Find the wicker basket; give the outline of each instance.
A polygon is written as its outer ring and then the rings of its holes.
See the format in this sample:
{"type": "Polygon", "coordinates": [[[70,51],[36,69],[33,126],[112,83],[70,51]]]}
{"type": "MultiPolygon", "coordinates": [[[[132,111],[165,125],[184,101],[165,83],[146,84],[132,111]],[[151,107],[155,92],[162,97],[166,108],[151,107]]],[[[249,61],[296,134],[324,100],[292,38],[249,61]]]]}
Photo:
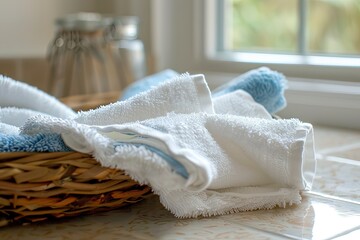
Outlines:
{"type": "MultiPolygon", "coordinates": [[[[15,152],[17,153],[0,153],[0,226],[4,226],[10,223],[17,223],[24,224],[51,219],[87,214],[119,208],[139,201],[151,195],[151,189],[147,186],[141,186],[126,175],[120,170],[102,167],[91,155],[75,152],[31,153],[15,152]]],[[[92,103],[87,102],[88,97],[74,97],[63,100],[76,109],[86,110],[105,103],[112,98],[108,95],[104,98],[91,97],[92,103]]]]}

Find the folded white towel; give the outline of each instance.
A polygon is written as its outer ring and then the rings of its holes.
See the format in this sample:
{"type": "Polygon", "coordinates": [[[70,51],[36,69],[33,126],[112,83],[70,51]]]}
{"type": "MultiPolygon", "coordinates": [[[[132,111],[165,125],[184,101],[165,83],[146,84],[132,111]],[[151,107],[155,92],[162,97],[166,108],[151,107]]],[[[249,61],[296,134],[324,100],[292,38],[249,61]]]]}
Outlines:
{"type": "Polygon", "coordinates": [[[214,111],[208,86],[204,79],[204,75],[194,75],[190,77],[190,75],[186,73],[176,77],[171,80],[171,84],[162,84],[157,87],[136,95],[124,101],[118,102],[104,106],[98,109],[84,112],[79,112],[77,117],[75,118],[75,122],[92,125],[101,125],[118,124],[143,120],[157,117],[165,115],[169,112],[185,113],[198,112],[206,112],[211,113],[214,111]]]}
{"type": "Polygon", "coordinates": [[[141,183],[149,184],[155,192],[160,195],[161,203],[178,217],[195,217],[201,215],[206,216],[258,209],[265,209],[300,202],[300,191],[310,189],[315,169],[312,126],[294,119],[286,120],[273,120],[264,115],[263,118],[238,116],[227,114],[216,114],[213,110],[210,92],[202,75],[194,77],[186,75],[174,81],[167,82],[159,87],[119,104],[114,104],[88,112],[80,113],[78,118],[66,120],[44,116],[37,116],[28,121],[22,129],[25,134],[40,133],[61,133],[67,145],[78,151],[92,154],[102,165],[123,169],[133,178],[141,183]],[[132,109],[140,116],[132,115],[132,109]]]}
{"type": "Polygon", "coordinates": [[[24,109],[13,107],[3,107],[5,108],[0,108],[0,122],[15,126],[15,127],[19,127],[23,126],[28,119],[34,116],[39,115],[48,115],[48,114],[28,109],[24,109]]]}
{"type": "Polygon", "coordinates": [[[28,109],[48,114],[52,116],[63,118],[71,118],[75,116],[75,112],[55,98],[40,90],[34,87],[22,82],[16,81],[4,76],[0,75],[0,107],[15,107],[19,108],[28,109]]]}
{"type": "Polygon", "coordinates": [[[1,123],[0,121],[0,134],[11,135],[15,135],[19,134],[19,128],[15,126],[9,124],[1,123]]]}

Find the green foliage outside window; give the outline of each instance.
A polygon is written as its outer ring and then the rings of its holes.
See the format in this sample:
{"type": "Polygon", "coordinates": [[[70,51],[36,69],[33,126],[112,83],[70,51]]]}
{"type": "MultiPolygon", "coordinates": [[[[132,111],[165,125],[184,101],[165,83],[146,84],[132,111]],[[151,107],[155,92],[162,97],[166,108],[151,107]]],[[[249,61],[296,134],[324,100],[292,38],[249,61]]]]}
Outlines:
{"type": "MultiPolygon", "coordinates": [[[[299,9],[299,0],[225,0],[225,18],[226,36],[224,40],[226,50],[236,51],[267,52],[271,52],[296,54],[298,52],[299,40],[299,9]]],[[[336,55],[351,54],[360,54],[360,0],[307,0],[305,33],[306,38],[305,45],[307,54],[329,54],[336,55]]]]}

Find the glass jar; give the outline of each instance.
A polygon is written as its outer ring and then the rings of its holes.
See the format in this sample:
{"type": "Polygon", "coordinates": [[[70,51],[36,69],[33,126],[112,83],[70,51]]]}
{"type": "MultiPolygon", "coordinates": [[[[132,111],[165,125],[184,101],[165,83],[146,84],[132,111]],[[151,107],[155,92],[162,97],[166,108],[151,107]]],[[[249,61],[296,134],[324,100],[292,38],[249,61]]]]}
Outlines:
{"type": "Polygon", "coordinates": [[[112,24],[110,32],[111,45],[116,54],[119,58],[118,60],[118,64],[123,71],[123,76],[126,80],[125,86],[133,82],[140,79],[144,78],[147,74],[146,60],[146,56],[143,42],[138,38],[138,31],[139,19],[135,16],[120,16],[112,19],[112,24]]]}
{"type": "Polygon", "coordinates": [[[110,44],[106,39],[106,31],[112,23],[108,18],[103,18],[100,14],[94,13],[78,13],[65,16],[56,20],[56,33],[54,39],[51,43],[48,52],[48,58],[50,65],[50,76],[48,82],[48,91],[53,95],[57,97],[62,97],[72,95],[88,94],[118,90],[122,89],[121,82],[121,77],[117,69],[116,63],[114,60],[110,44]]]}

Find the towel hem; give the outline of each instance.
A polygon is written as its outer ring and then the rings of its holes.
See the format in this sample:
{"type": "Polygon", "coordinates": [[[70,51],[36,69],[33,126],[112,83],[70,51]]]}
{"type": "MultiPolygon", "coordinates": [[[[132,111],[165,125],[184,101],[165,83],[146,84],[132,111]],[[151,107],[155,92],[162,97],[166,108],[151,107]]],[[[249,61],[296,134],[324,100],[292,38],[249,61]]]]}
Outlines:
{"type": "Polygon", "coordinates": [[[198,98],[199,103],[202,110],[203,111],[210,114],[216,113],[215,112],[212,99],[210,90],[205,79],[205,77],[203,74],[199,74],[197,75],[193,75],[191,76],[193,80],[197,92],[198,98]]]}

